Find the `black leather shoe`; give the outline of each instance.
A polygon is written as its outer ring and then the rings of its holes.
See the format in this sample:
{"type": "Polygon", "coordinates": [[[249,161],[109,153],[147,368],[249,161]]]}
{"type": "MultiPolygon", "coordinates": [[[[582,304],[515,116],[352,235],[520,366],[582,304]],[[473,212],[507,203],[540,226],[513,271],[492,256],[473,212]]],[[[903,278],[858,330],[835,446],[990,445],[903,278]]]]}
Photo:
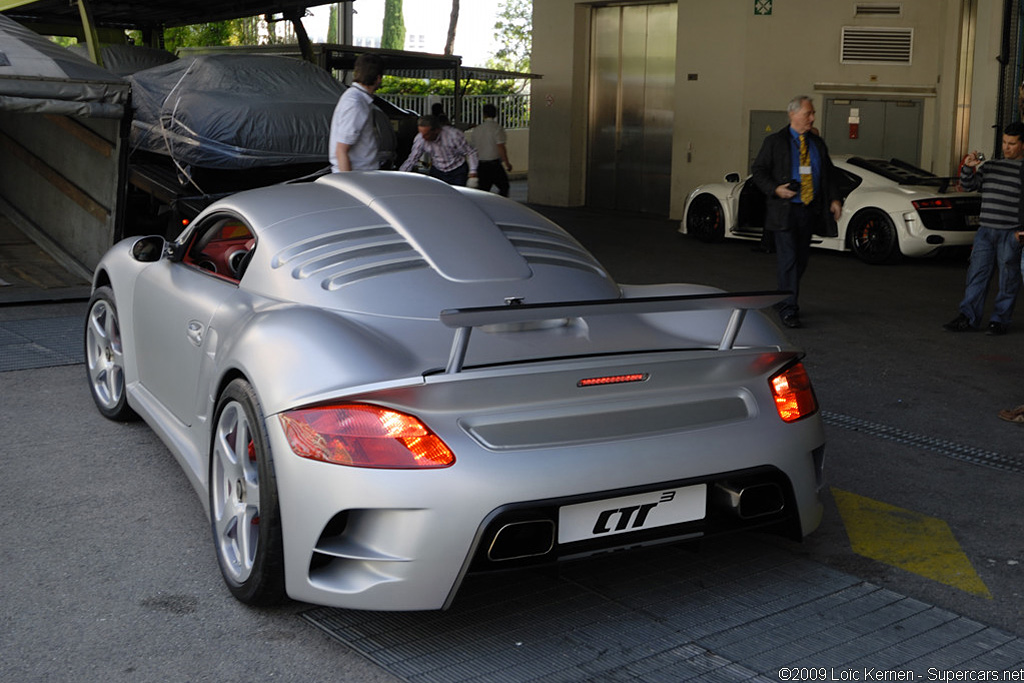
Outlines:
{"type": "Polygon", "coordinates": [[[966,315],[961,313],[953,320],[943,325],[943,328],[949,331],[958,332],[973,331],[978,329],[972,325],[966,315]]]}
{"type": "Polygon", "coordinates": [[[791,314],[786,314],[781,316],[781,320],[784,326],[792,329],[801,328],[802,324],[797,314],[791,314]]]}
{"type": "Polygon", "coordinates": [[[1000,322],[993,321],[987,326],[986,334],[990,336],[1001,336],[1007,334],[1008,330],[1008,325],[1000,322]]]}

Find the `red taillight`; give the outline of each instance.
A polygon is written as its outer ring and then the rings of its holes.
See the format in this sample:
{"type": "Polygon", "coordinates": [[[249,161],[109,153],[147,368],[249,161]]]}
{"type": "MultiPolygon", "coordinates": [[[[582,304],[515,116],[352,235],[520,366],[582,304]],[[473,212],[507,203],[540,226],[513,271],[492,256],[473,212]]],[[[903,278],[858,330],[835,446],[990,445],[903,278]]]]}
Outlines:
{"type": "Polygon", "coordinates": [[[376,406],[361,404],[347,404],[289,411],[281,414],[280,419],[290,446],[297,455],[306,458],[355,467],[397,469],[441,468],[450,466],[455,460],[454,455],[443,441],[415,417],[396,411],[376,406]]]}
{"type": "Polygon", "coordinates": [[[775,400],[777,412],[784,422],[793,422],[817,412],[818,407],[809,377],[802,363],[798,363],[771,377],[770,382],[771,390],[775,400]]]}
{"type": "Polygon", "coordinates": [[[953,209],[953,204],[949,199],[941,198],[932,198],[934,199],[920,200],[915,200],[912,203],[916,210],[929,209],[953,209]]]}

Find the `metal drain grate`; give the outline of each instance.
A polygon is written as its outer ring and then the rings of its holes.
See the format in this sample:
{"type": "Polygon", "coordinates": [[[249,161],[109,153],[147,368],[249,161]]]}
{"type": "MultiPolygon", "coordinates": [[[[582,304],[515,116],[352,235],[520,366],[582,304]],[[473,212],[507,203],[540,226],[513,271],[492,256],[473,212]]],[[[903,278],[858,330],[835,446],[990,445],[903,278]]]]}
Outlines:
{"type": "Polygon", "coordinates": [[[966,462],[1017,473],[1024,473],[1024,461],[995,452],[909,432],[893,427],[845,415],[827,412],[823,412],[822,416],[825,424],[863,433],[868,435],[906,445],[925,449],[937,452],[947,457],[966,462]]]}
{"type": "Polygon", "coordinates": [[[449,612],[377,613],[321,608],[303,613],[305,619],[399,677],[419,683],[523,681],[777,681],[782,667],[829,667],[840,670],[914,670],[922,680],[929,668],[1014,670],[1024,663],[1024,640],[809,561],[798,559],[750,535],[704,543],[698,555],[673,546],[596,559],[545,571],[527,571],[469,578],[449,612]]]}
{"type": "Polygon", "coordinates": [[[76,364],[84,362],[83,337],[84,318],[78,316],[58,317],[0,321],[0,372],[76,364]]]}

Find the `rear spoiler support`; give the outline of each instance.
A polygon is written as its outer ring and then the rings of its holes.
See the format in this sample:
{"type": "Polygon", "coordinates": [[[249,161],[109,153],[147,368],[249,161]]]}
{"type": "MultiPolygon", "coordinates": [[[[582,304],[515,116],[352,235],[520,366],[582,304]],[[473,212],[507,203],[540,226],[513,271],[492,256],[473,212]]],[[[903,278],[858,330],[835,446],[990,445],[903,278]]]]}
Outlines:
{"type": "Polygon", "coordinates": [[[748,310],[767,308],[785,299],[788,294],[784,292],[755,292],[751,293],[737,293],[707,294],[532,304],[514,304],[503,306],[447,309],[440,312],[440,320],[446,326],[456,330],[445,373],[452,374],[462,371],[473,328],[489,325],[524,323],[563,318],[574,318],[598,315],[623,314],[637,314],[732,309],[732,313],[718,347],[721,352],[733,347],[748,310]]]}

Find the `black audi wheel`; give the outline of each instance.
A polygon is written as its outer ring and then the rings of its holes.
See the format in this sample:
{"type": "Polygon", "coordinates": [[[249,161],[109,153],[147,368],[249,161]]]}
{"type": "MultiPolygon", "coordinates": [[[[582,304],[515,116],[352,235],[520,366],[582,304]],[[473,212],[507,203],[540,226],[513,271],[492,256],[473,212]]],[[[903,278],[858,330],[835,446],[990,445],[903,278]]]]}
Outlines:
{"type": "Polygon", "coordinates": [[[701,194],[692,200],[687,215],[687,234],[692,235],[701,241],[709,243],[722,241],[725,236],[725,221],[723,209],[719,201],[713,196],[709,194],[701,194]]]}
{"type": "Polygon", "coordinates": [[[897,262],[901,257],[895,226],[889,216],[879,209],[866,209],[855,215],[850,222],[847,234],[851,250],[863,262],[875,265],[897,262]]]}

